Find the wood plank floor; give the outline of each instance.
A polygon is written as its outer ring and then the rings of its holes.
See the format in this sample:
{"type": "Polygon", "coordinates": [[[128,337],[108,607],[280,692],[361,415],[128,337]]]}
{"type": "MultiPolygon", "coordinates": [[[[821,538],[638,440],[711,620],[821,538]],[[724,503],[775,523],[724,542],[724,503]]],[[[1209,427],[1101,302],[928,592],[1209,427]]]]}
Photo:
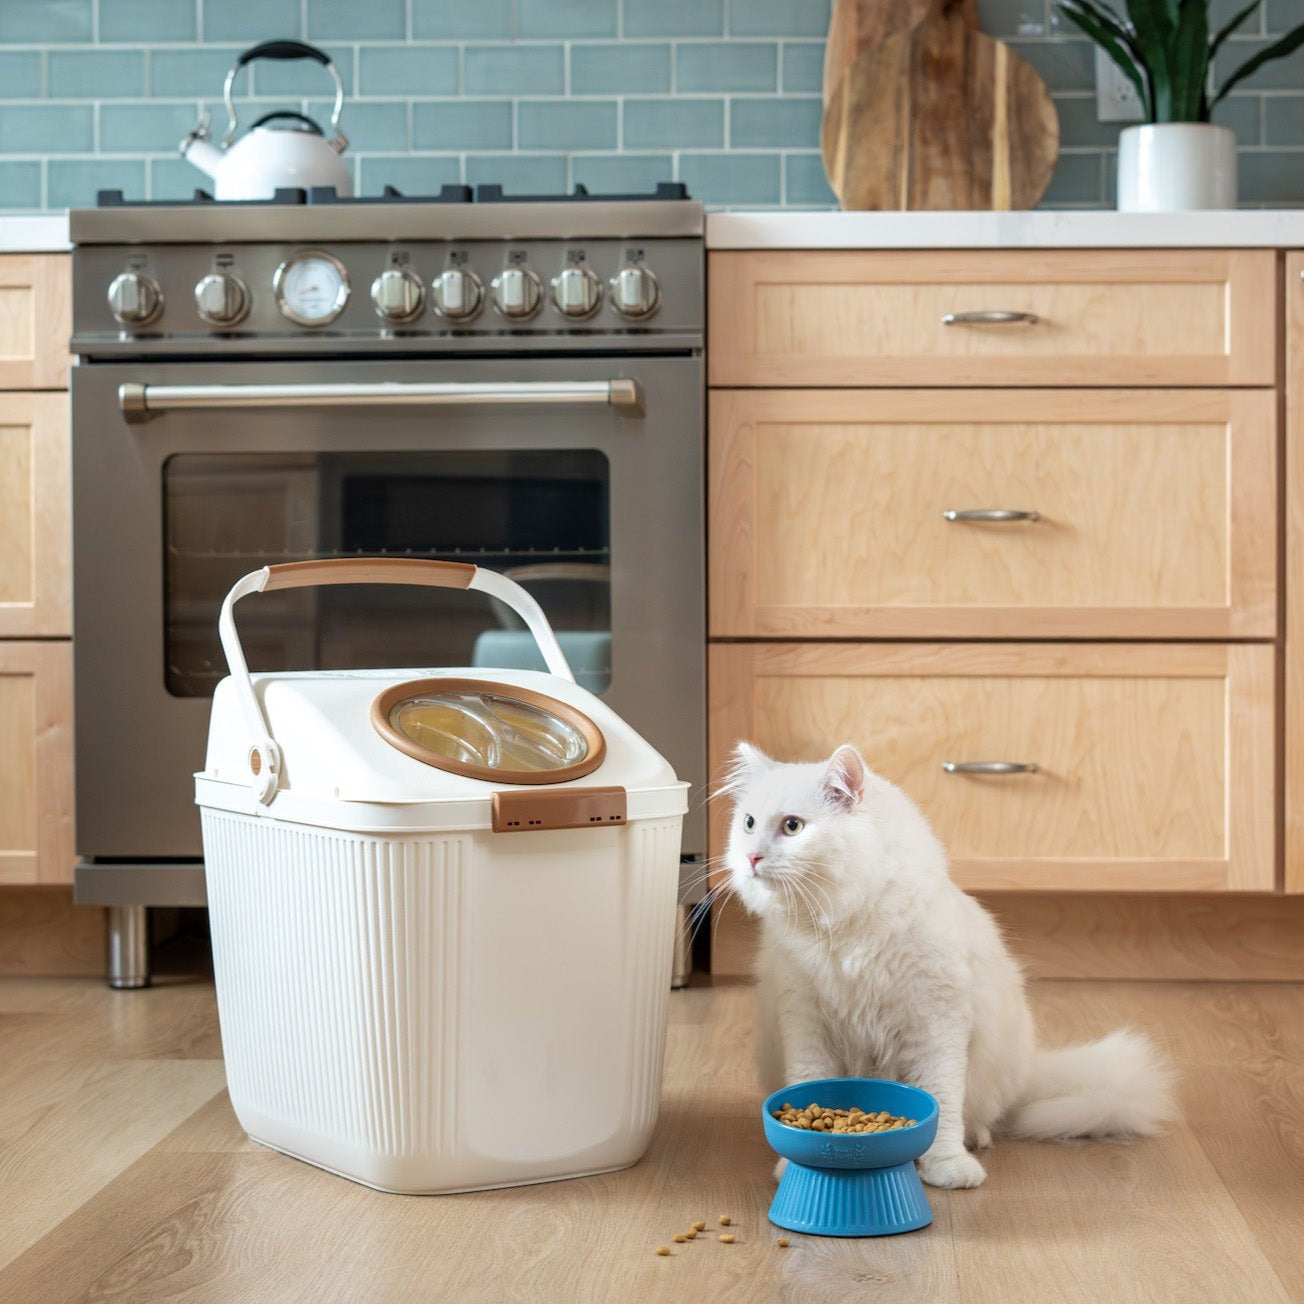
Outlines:
{"type": "Polygon", "coordinates": [[[246,1141],[225,1097],[212,986],[204,979],[175,980],[142,993],[111,993],[93,979],[0,978],[0,1300],[5,1304],[180,1301],[498,1302],[813,1301],[1030,1302],[1034,1301],[1304,1301],[1304,985],[1041,982],[1032,993],[1049,1041],[1087,1036],[1124,1022],[1153,1032],[1182,1066],[1185,1122],[1161,1139],[1128,1145],[999,1143],[986,1157],[989,1179],[978,1191],[931,1192],[935,1224],[905,1238],[852,1241],[797,1237],[782,1250],[767,1219],[772,1158],[761,1137],[751,1065],[749,991],[727,980],[673,995],[663,1115],[646,1159],[630,1171],[591,1179],[450,1197],[399,1197],[375,1193],[246,1141]],[[722,1246],[712,1232],[660,1259],[652,1251],[692,1221],[732,1214],[738,1242],[722,1246]]]}

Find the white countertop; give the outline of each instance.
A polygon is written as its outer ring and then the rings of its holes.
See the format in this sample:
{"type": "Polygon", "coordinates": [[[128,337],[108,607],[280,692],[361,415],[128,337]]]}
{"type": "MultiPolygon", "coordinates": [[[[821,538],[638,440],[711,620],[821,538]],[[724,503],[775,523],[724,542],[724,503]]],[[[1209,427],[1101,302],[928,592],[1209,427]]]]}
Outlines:
{"type": "Polygon", "coordinates": [[[718,249],[825,249],[842,248],[871,249],[1010,248],[1263,247],[1304,248],[1304,209],[1151,213],[1120,213],[1116,211],[927,212],[729,212],[709,214],[706,225],[706,247],[718,249]]]}
{"type": "Polygon", "coordinates": [[[0,216],[0,253],[45,252],[58,252],[70,249],[67,213],[26,216],[0,216]]]}

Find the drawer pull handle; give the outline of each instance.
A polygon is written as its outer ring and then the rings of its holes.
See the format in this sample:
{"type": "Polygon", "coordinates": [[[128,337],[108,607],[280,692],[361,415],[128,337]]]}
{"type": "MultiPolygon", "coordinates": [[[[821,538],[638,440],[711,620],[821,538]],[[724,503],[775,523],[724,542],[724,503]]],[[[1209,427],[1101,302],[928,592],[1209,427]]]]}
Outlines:
{"type": "Polygon", "coordinates": [[[944,761],[941,766],[945,772],[953,774],[1006,775],[1038,772],[1038,765],[1034,763],[1023,763],[1003,761],[960,762],[944,761]]]}
{"type": "Polygon", "coordinates": [[[1023,311],[1001,310],[981,310],[945,314],[942,318],[942,324],[946,326],[961,325],[987,325],[1020,324],[1031,325],[1036,324],[1041,320],[1037,314],[1023,311]]]}
{"type": "Polygon", "coordinates": [[[959,510],[951,509],[943,512],[943,517],[950,522],[972,523],[1037,522],[1040,518],[1039,512],[1033,510],[989,509],[973,509],[959,510]]]}

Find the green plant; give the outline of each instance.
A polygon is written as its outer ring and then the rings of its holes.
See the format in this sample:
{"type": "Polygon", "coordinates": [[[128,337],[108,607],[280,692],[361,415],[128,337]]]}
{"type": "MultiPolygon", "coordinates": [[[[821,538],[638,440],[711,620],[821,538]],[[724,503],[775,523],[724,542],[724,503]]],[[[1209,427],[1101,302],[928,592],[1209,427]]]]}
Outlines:
{"type": "Polygon", "coordinates": [[[1253,0],[1210,38],[1209,0],[1125,0],[1126,19],[1101,0],[1061,0],[1058,6],[1063,15],[1100,46],[1136,88],[1149,123],[1208,122],[1213,107],[1236,85],[1269,61],[1287,56],[1304,43],[1303,23],[1248,59],[1226,79],[1211,98],[1209,92],[1209,70],[1222,44],[1258,7],[1262,0],[1253,0]]]}

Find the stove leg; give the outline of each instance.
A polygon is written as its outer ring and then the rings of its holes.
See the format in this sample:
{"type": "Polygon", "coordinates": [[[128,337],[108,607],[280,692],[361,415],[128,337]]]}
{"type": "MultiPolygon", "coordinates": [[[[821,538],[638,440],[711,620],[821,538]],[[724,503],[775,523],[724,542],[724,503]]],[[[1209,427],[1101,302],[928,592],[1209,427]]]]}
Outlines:
{"type": "Polygon", "coordinates": [[[693,964],[691,930],[690,920],[693,907],[686,903],[679,903],[676,915],[673,965],[672,969],[671,988],[675,990],[686,987],[693,972],[693,964]]]}
{"type": "Polygon", "coordinates": [[[107,978],[109,987],[117,989],[138,989],[149,985],[149,914],[147,906],[110,906],[107,910],[107,978]]]}

